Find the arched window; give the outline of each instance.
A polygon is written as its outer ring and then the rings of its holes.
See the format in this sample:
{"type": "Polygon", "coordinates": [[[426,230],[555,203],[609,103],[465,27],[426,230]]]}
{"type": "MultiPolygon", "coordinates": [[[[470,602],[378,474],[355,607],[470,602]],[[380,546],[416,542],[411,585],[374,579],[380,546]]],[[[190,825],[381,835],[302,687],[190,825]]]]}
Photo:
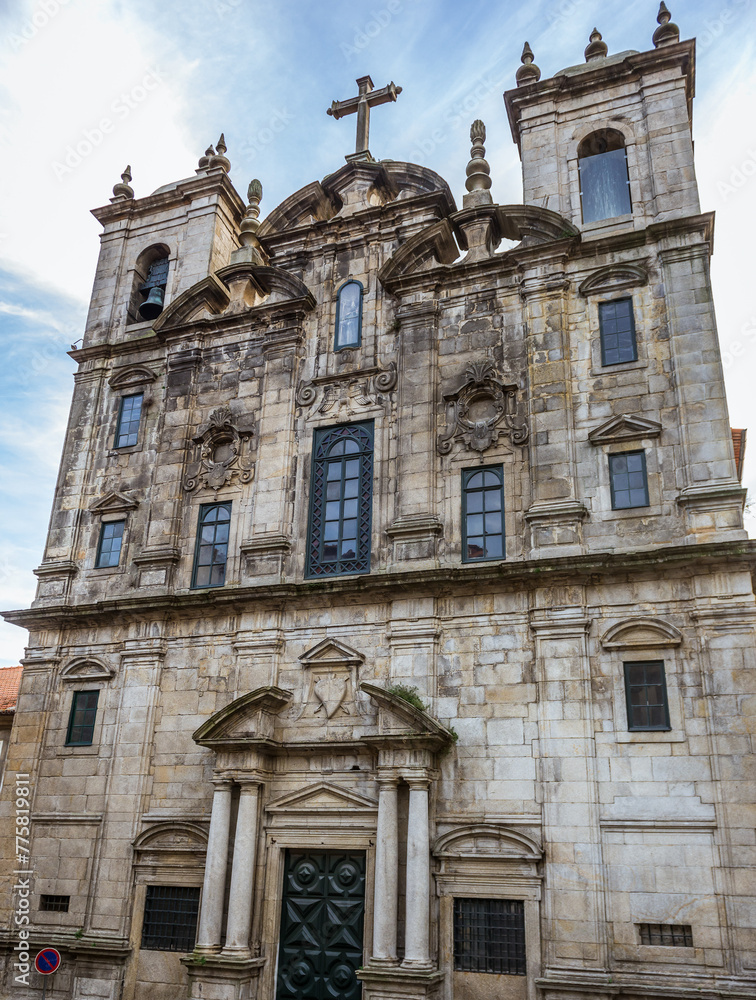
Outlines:
{"type": "Polygon", "coordinates": [[[591,134],[583,140],[578,148],[578,156],[583,224],[630,214],[632,210],[627,159],[624,137],[619,131],[612,129],[602,129],[591,134]]]}
{"type": "Polygon", "coordinates": [[[169,249],[162,245],[156,245],[142,252],[136,262],[134,280],[129,310],[129,322],[140,322],[157,318],[163,310],[169,267],[169,249]]]}
{"type": "Polygon", "coordinates": [[[372,496],[373,422],[366,422],[315,431],[309,531],[307,577],[316,577],[369,572],[372,496]]]}
{"type": "Polygon", "coordinates": [[[335,351],[350,347],[359,347],[361,340],[362,304],[363,286],[357,280],[350,280],[340,287],[338,294],[337,301],[335,341],[335,351]]]}

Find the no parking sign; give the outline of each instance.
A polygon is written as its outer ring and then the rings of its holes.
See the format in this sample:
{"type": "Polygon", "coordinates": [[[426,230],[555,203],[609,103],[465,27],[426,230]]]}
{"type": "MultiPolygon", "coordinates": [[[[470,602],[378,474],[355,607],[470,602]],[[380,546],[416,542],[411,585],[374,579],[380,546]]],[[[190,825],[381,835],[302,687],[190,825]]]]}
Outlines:
{"type": "Polygon", "coordinates": [[[61,956],[57,949],[51,947],[47,947],[39,952],[35,958],[34,964],[38,973],[45,977],[43,980],[43,992],[42,996],[44,1000],[46,993],[47,976],[56,972],[60,965],[61,961],[61,956]]]}

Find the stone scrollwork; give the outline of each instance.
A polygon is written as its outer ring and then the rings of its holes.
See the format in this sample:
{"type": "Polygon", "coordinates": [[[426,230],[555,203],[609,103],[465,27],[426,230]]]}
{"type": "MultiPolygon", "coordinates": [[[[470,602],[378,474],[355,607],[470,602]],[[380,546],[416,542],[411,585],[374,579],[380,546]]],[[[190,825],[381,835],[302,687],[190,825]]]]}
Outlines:
{"type": "Polygon", "coordinates": [[[254,473],[254,466],[249,457],[250,443],[254,432],[252,426],[243,425],[234,418],[230,408],[222,407],[213,411],[207,423],[193,439],[198,449],[197,459],[191,466],[183,484],[186,491],[192,491],[199,488],[207,488],[216,491],[236,479],[243,484],[250,482],[254,473]]]}
{"type": "Polygon", "coordinates": [[[321,400],[316,412],[321,413],[345,409],[349,415],[360,408],[383,405],[385,397],[393,391],[397,384],[398,375],[396,363],[392,362],[385,368],[374,368],[342,373],[300,382],[296,391],[296,401],[299,406],[309,407],[321,400]]]}
{"type": "Polygon", "coordinates": [[[527,422],[518,405],[516,385],[504,383],[490,360],[469,364],[465,370],[466,381],[456,392],[444,395],[447,411],[447,430],[438,436],[437,449],[441,455],[450,454],[456,438],[472,449],[481,453],[496,443],[502,434],[509,437],[512,444],[523,445],[527,442],[529,434],[527,422]]]}

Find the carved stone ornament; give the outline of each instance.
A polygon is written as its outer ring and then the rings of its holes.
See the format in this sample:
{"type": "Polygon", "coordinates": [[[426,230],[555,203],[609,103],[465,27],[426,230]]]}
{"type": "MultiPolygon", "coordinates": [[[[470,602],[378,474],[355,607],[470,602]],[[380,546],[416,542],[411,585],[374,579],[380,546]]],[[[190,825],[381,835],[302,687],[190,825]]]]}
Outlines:
{"type": "Polygon", "coordinates": [[[334,376],[327,376],[299,383],[296,393],[296,401],[299,406],[308,407],[320,401],[316,412],[320,413],[337,412],[343,409],[348,416],[361,408],[383,405],[385,397],[397,386],[397,365],[392,361],[386,369],[373,368],[341,373],[334,376]]]}
{"type": "Polygon", "coordinates": [[[207,488],[216,491],[237,479],[242,484],[251,482],[254,472],[254,466],[249,457],[250,442],[253,435],[253,428],[235,422],[230,408],[223,407],[213,411],[208,422],[194,439],[198,449],[198,460],[193,463],[184,481],[184,489],[190,491],[200,488],[207,488]]]}
{"type": "Polygon", "coordinates": [[[437,450],[442,455],[450,454],[455,439],[460,440],[469,448],[481,453],[498,442],[500,435],[508,436],[513,445],[522,445],[527,442],[529,434],[527,423],[517,404],[517,385],[504,385],[491,360],[469,364],[465,370],[466,380],[463,386],[454,393],[443,395],[447,408],[447,430],[437,438],[437,450]]]}

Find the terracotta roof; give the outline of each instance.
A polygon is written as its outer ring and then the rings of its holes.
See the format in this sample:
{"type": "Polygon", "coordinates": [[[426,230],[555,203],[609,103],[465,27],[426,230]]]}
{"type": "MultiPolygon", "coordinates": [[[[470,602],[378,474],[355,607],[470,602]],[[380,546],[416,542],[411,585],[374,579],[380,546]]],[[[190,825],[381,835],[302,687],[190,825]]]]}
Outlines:
{"type": "Polygon", "coordinates": [[[745,455],[746,441],[746,429],[737,429],[731,428],[737,475],[739,480],[742,481],[744,459],[745,455]]]}
{"type": "Polygon", "coordinates": [[[21,680],[23,667],[17,665],[16,667],[0,669],[0,713],[7,713],[15,711],[21,680]]]}

